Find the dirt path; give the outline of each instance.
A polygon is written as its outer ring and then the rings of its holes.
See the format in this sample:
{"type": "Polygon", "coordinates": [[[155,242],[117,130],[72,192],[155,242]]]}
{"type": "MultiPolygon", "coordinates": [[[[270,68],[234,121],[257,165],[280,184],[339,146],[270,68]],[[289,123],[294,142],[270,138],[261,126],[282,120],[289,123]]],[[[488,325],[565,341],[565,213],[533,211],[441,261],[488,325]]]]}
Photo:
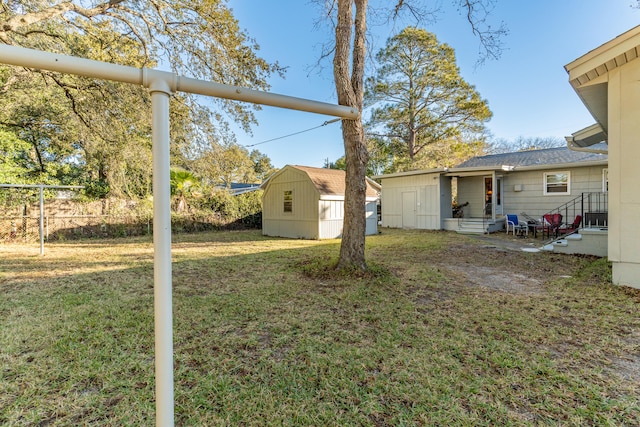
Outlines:
{"type": "Polygon", "coordinates": [[[437,261],[440,266],[450,271],[460,278],[460,284],[468,286],[479,286],[504,292],[516,294],[539,294],[544,292],[543,284],[547,281],[556,277],[565,276],[570,274],[571,269],[561,261],[563,255],[551,254],[552,259],[557,259],[561,262],[549,262],[547,267],[540,268],[539,263],[535,257],[550,255],[544,254],[526,253],[525,249],[533,250],[541,246],[541,241],[533,239],[515,238],[504,233],[498,233],[487,235],[470,235],[469,238],[479,241],[481,245],[461,239],[459,244],[451,245],[446,252],[446,255],[437,261]]]}

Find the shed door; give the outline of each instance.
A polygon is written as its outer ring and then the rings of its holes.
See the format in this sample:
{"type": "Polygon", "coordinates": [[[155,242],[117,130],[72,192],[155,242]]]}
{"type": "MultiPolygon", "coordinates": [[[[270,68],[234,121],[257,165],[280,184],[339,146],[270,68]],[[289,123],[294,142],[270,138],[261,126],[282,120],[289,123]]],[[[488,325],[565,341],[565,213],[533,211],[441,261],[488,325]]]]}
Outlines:
{"type": "Polygon", "coordinates": [[[402,228],[415,228],[416,220],[416,192],[402,192],[402,228]]]}

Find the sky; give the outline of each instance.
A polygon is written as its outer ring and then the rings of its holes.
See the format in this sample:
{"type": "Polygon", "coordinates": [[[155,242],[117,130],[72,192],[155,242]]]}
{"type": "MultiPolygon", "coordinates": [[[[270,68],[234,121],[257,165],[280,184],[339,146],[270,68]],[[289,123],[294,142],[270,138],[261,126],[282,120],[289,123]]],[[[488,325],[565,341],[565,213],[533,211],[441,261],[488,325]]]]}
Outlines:
{"type": "MultiPolygon", "coordinates": [[[[465,19],[452,4],[452,0],[431,1],[441,6],[437,22],[420,26],[436,35],[439,41],[454,48],[462,77],[475,88],[488,103],[493,115],[487,126],[493,138],[513,140],[519,137],[565,137],[595,122],[570,86],[564,66],[613,38],[640,24],[640,10],[632,8],[633,0],[496,0],[489,20],[495,27],[504,21],[509,32],[502,40],[504,50],[499,60],[489,60],[479,66],[480,44],[465,19]]],[[[331,103],[337,103],[330,59],[320,62],[322,44],[331,41],[332,33],[328,27],[317,24],[321,14],[318,7],[308,0],[229,0],[229,5],[240,25],[260,46],[259,55],[270,62],[276,61],[287,69],[284,79],[274,75],[269,80],[271,92],[331,103]]],[[[253,127],[252,136],[236,128],[237,142],[249,149],[257,149],[268,156],[275,167],[280,168],[288,164],[322,167],[326,160],[334,161],[345,154],[339,122],[320,126],[334,117],[264,106],[256,115],[260,125],[253,127]],[[269,142],[264,142],[317,127],[317,129],[269,142]]],[[[414,22],[405,21],[391,25],[371,27],[371,53],[375,54],[385,43],[388,38],[414,22]]]]}

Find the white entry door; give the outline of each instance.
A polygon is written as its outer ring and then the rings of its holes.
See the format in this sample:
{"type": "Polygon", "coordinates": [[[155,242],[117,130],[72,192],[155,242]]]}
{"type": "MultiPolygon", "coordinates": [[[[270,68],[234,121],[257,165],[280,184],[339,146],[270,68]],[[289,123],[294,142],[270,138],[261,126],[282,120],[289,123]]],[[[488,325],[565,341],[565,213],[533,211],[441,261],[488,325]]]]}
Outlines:
{"type": "Polygon", "coordinates": [[[402,228],[415,228],[416,222],[416,192],[402,192],[402,228]]]}

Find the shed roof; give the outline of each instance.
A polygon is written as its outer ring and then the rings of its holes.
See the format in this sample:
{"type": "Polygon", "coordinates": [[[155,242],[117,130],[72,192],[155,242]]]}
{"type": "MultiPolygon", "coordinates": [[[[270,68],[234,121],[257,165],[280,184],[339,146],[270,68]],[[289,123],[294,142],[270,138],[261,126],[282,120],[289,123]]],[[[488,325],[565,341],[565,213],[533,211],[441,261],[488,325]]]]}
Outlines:
{"type": "Polygon", "coordinates": [[[564,164],[588,162],[599,161],[607,161],[607,155],[584,152],[580,152],[571,150],[566,147],[545,149],[506,153],[475,157],[464,162],[456,166],[456,168],[477,167],[500,167],[504,165],[518,167],[544,165],[564,164]]]}
{"type": "MultiPolygon", "coordinates": [[[[342,170],[295,165],[287,165],[268,178],[260,187],[266,189],[270,181],[282,173],[286,168],[292,168],[297,170],[306,174],[311,182],[317,190],[321,196],[340,196],[344,198],[346,186],[346,173],[342,170]]],[[[366,194],[366,199],[378,199],[381,188],[379,184],[367,177],[366,180],[367,185],[366,194]]]]}
{"type": "MultiPolygon", "coordinates": [[[[306,173],[321,195],[340,195],[344,197],[346,185],[346,173],[342,170],[322,168],[318,168],[306,166],[292,165],[292,167],[306,173]]],[[[367,186],[366,197],[377,197],[380,189],[379,185],[370,179],[367,179],[367,186]]]]}

